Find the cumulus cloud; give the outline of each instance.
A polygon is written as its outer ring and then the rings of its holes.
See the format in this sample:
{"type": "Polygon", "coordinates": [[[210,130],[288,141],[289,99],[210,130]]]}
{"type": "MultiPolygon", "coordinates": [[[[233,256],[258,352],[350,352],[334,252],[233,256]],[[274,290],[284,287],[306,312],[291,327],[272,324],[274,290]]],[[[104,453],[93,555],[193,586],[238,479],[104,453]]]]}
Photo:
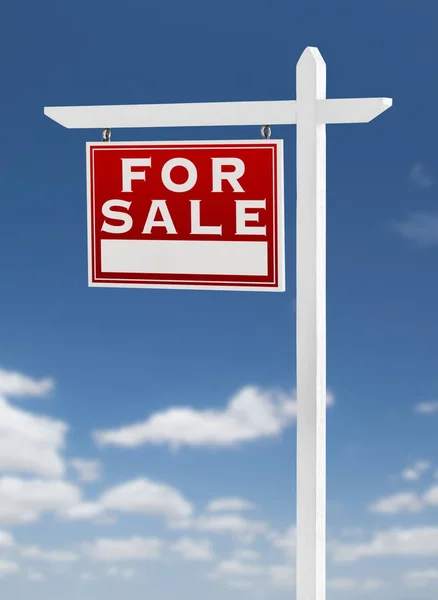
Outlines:
{"type": "Polygon", "coordinates": [[[428,505],[433,506],[438,506],[438,486],[436,485],[431,487],[424,493],[423,498],[423,502],[428,505]]]}
{"type": "MultiPolygon", "coordinates": [[[[290,564],[276,564],[266,565],[258,562],[259,555],[248,550],[242,550],[234,554],[230,559],[219,562],[214,570],[208,576],[213,579],[225,579],[230,587],[236,587],[233,583],[241,581],[258,580],[260,576],[263,576],[263,580],[268,580],[273,587],[278,588],[291,589],[295,587],[295,570],[290,564]]],[[[250,587],[237,585],[237,587],[250,587]]]]}
{"type": "Polygon", "coordinates": [[[208,512],[235,512],[242,511],[251,510],[255,508],[255,504],[246,500],[236,497],[224,497],[222,498],[218,498],[213,500],[207,505],[206,510],[208,512]]]}
{"type": "Polygon", "coordinates": [[[370,579],[360,580],[353,578],[335,578],[327,580],[327,588],[338,591],[346,591],[348,592],[353,590],[358,591],[373,591],[379,589],[384,586],[384,582],[380,580],[374,579],[370,579]]]}
{"type": "Polygon", "coordinates": [[[409,174],[409,178],[415,185],[419,187],[426,188],[431,187],[435,182],[435,178],[429,173],[427,169],[424,165],[420,163],[416,163],[411,169],[409,174]]]}
{"type": "Polygon", "coordinates": [[[240,549],[236,549],[233,553],[233,558],[234,558],[240,561],[252,561],[259,560],[261,555],[257,552],[253,550],[245,548],[238,548],[240,549]]]}
{"type": "Polygon", "coordinates": [[[396,514],[402,512],[409,512],[413,513],[420,512],[423,508],[423,503],[416,493],[407,492],[405,493],[400,493],[379,499],[369,507],[372,512],[386,514],[396,514]]]}
{"type": "Polygon", "coordinates": [[[0,470],[4,472],[18,472],[35,474],[46,477],[58,477],[64,475],[64,462],[61,454],[68,429],[67,425],[61,421],[45,416],[36,415],[12,406],[6,399],[0,396],[0,436],[1,440],[0,449],[0,470]]]}
{"type": "Polygon", "coordinates": [[[229,580],[227,583],[230,588],[235,589],[241,590],[242,589],[250,589],[254,588],[254,582],[246,580],[243,580],[238,579],[234,580],[229,580]]]}
{"type": "Polygon", "coordinates": [[[403,583],[411,587],[428,587],[431,585],[435,586],[438,585],[438,569],[432,569],[418,570],[409,571],[403,575],[403,583]]]}
{"type": "Polygon", "coordinates": [[[115,566],[114,566],[109,569],[108,568],[107,575],[110,577],[114,577],[126,580],[129,580],[133,578],[135,574],[135,569],[133,568],[126,568],[128,567],[123,568],[115,566]]]}
{"type": "Polygon", "coordinates": [[[194,529],[199,531],[220,534],[230,534],[245,543],[249,543],[253,541],[257,535],[267,534],[270,528],[266,522],[259,520],[250,520],[238,514],[226,514],[224,515],[201,515],[195,518],[178,521],[169,521],[169,527],[176,529],[194,529]]]}
{"type": "MultiPolygon", "coordinates": [[[[101,446],[137,447],[144,444],[167,445],[175,449],[183,446],[200,447],[232,447],[244,442],[254,441],[261,438],[278,436],[288,426],[295,422],[297,409],[295,394],[290,394],[280,391],[264,391],[254,386],[247,386],[239,391],[230,401],[224,409],[211,409],[197,410],[192,408],[177,407],[153,414],[142,422],[115,429],[95,431],[93,435],[95,442],[101,446]]],[[[328,393],[327,402],[329,406],[333,403],[332,395],[328,393]]]]}
{"type": "Polygon", "coordinates": [[[431,401],[427,402],[422,402],[414,406],[414,412],[420,414],[425,415],[429,415],[438,412],[438,401],[431,401]]]}
{"type": "Polygon", "coordinates": [[[94,520],[104,514],[105,508],[97,502],[79,502],[78,504],[71,505],[67,509],[62,511],[61,514],[62,517],[72,520],[94,520]]]}
{"type": "Polygon", "coordinates": [[[7,525],[17,525],[36,521],[42,513],[50,512],[54,513],[65,511],[80,501],[80,490],[75,486],[65,481],[38,479],[21,479],[17,477],[1,477],[0,482],[0,524],[7,525]]]}
{"type": "Polygon", "coordinates": [[[403,492],[381,498],[372,504],[369,507],[372,512],[384,514],[396,514],[404,512],[413,513],[417,513],[429,506],[438,506],[438,486],[436,485],[426,490],[422,495],[412,492],[403,492]]]}
{"type": "Polygon", "coordinates": [[[436,245],[438,242],[438,215],[426,212],[417,212],[408,216],[403,220],[393,222],[392,226],[393,230],[409,241],[420,247],[430,247],[436,245]]]}
{"type": "Polygon", "coordinates": [[[33,474],[45,477],[59,477],[64,475],[64,461],[61,453],[63,449],[68,428],[64,422],[43,415],[39,415],[17,408],[11,404],[6,397],[37,396],[46,396],[54,387],[54,382],[52,378],[34,379],[18,372],[0,369],[0,438],[2,442],[0,446],[0,471],[7,472],[33,474]]]}
{"type": "Polygon", "coordinates": [[[4,577],[3,576],[17,573],[20,569],[18,563],[14,562],[8,560],[0,559],[0,577],[4,577]]]}
{"type": "Polygon", "coordinates": [[[431,465],[430,461],[417,461],[411,466],[403,470],[402,474],[402,478],[408,481],[414,481],[419,479],[423,473],[430,469],[431,465]]]}
{"type": "Polygon", "coordinates": [[[296,527],[291,525],[284,533],[272,532],[268,536],[272,544],[285,552],[286,556],[291,556],[295,554],[296,548],[296,527]]]}
{"type": "Polygon", "coordinates": [[[0,548],[7,548],[11,547],[15,545],[15,541],[12,535],[9,533],[5,531],[0,530],[0,548]]]}
{"type": "Polygon", "coordinates": [[[330,589],[344,591],[348,591],[352,590],[356,588],[357,582],[354,578],[335,578],[327,580],[327,587],[330,589]]]}
{"type": "Polygon", "coordinates": [[[176,556],[185,560],[194,561],[209,561],[214,558],[214,554],[211,541],[205,538],[197,539],[187,537],[183,537],[172,542],[166,542],[160,538],[135,536],[128,538],[100,538],[82,544],[82,552],[87,556],[97,561],[115,562],[145,560],[157,559],[163,557],[163,554],[169,552],[176,556]]]}
{"type": "Polygon", "coordinates": [[[75,459],[70,460],[70,464],[76,472],[79,480],[83,482],[92,482],[100,480],[101,476],[101,465],[100,461],[96,460],[88,460],[75,458],[75,459]]]}
{"type": "Polygon", "coordinates": [[[385,582],[381,580],[377,579],[366,579],[360,583],[361,586],[364,591],[371,591],[379,589],[385,586],[385,582]]]}
{"type": "Polygon", "coordinates": [[[109,489],[103,493],[98,502],[102,506],[106,509],[115,510],[120,512],[156,515],[163,516],[169,518],[181,518],[190,517],[193,511],[193,507],[177,489],[166,484],[157,482],[144,478],[140,478],[109,489]]]}
{"type": "Polygon", "coordinates": [[[179,555],[186,560],[212,560],[214,557],[212,546],[210,540],[206,539],[193,539],[188,537],[184,537],[171,545],[170,548],[173,552],[179,555]]]}
{"type": "Polygon", "coordinates": [[[51,551],[43,550],[36,545],[32,546],[26,546],[21,549],[21,553],[22,557],[29,559],[39,560],[47,562],[60,563],[67,563],[76,562],[79,557],[76,553],[70,551],[58,550],[49,550],[51,551]]]}
{"type": "Polygon", "coordinates": [[[42,582],[46,580],[46,578],[42,572],[30,570],[27,574],[27,578],[31,581],[36,582],[42,582]]]}
{"type": "Polygon", "coordinates": [[[295,582],[296,578],[295,569],[289,565],[271,565],[268,569],[268,573],[270,577],[272,583],[274,587],[288,589],[293,589],[295,586],[295,582]]]}
{"type": "Polygon", "coordinates": [[[144,514],[163,517],[169,521],[178,523],[178,528],[187,528],[193,511],[191,503],[185,498],[181,492],[172,486],[145,478],[138,478],[107,489],[94,501],[80,501],[59,511],[61,517],[71,520],[92,520],[100,524],[113,523],[116,519],[115,513],[144,514]]]}
{"type": "Polygon", "coordinates": [[[343,529],[342,530],[342,535],[346,537],[359,537],[363,536],[364,532],[364,529],[359,527],[348,527],[343,529]]]}
{"type": "Polygon", "coordinates": [[[155,559],[160,557],[165,546],[164,540],[156,538],[134,537],[123,539],[100,538],[82,545],[82,550],[84,554],[95,560],[102,561],[129,561],[136,560],[155,559]]]}
{"type": "Polygon", "coordinates": [[[372,557],[394,557],[398,556],[425,557],[434,557],[438,556],[438,528],[434,527],[416,527],[412,528],[394,528],[377,532],[373,536],[370,541],[358,544],[348,543],[332,542],[328,548],[335,562],[354,562],[360,559],[372,557]]]}
{"type": "Polygon", "coordinates": [[[265,572],[265,568],[260,565],[256,564],[242,562],[235,559],[221,561],[217,566],[215,572],[219,575],[225,574],[228,575],[251,576],[256,575],[260,575],[265,572]]]}
{"type": "Polygon", "coordinates": [[[26,396],[44,396],[54,389],[55,383],[52,378],[45,378],[36,380],[18,372],[0,369],[0,395],[8,396],[10,397],[15,396],[19,397],[26,396]]]}

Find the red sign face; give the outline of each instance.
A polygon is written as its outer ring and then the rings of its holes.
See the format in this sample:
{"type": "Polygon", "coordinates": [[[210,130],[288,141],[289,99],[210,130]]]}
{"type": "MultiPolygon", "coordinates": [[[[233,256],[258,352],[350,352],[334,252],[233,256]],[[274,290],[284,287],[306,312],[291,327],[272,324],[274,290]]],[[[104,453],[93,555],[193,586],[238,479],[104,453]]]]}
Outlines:
{"type": "Polygon", "coordinates": [[[261,140],[246,142],[87,143],[88,203],[89,281],[90,286],[284,291],[283,166],[282,141],[261,140]]]}

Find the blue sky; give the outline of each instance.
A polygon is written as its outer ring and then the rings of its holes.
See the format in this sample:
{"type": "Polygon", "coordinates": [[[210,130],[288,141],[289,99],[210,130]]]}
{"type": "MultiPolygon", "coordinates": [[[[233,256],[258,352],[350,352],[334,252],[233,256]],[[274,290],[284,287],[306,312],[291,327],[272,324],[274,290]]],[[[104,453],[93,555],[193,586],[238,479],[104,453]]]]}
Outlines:
{"type": "MultiPolygon", "coordinates": [[[[280,294],[87,288],[86,241],[85,141],[100,141],[101,131],[66,130],[43,116],[43,106],[98,104],[295,99],[295,64],[306,45],[318,46],[327,64],[327,97],[393,96],[395,106],[370,124],[327,127],[327,253],[328,385],[335,402],[328,409],[328,596],[335,599],[351,596],[420,600],[436,597],[438,582],[438,458],[436,447],[438,408],[436,255],[438,247],[436,124],[438,48],[436,3],[428,0],[312,3],[272,0],[124,2],[8,3],[1,22],[0,235],[1,306],[0,325],[0,585],[6,598],[82,598],[86,600],[147,597],[164,599],[283,598],[294,596],[295,454],[294,400],[295,365],[295,128],[273,126],[272,137],[285,139],[287,292],[280,294]],[[137,447],[99,444],[95,432],[116,429],[145,422],[137,447]],[[246,440],[235,417],[238,413],[248,435],[246,440]]],[[[175,130],[114,130],[112,140],[259,139],[259,127],[175,130]]]]}

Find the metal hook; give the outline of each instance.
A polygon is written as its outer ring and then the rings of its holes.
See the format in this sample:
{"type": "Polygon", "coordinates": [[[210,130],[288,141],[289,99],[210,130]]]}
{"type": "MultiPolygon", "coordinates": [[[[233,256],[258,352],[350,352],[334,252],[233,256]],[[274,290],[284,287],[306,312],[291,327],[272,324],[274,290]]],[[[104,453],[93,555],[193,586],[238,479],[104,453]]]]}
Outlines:
{"type": "Polygon", "coordinates": [[[271,135],[271,127],[268,125],[263,125],[261,128],[261,133],[262,137],[266,140],[270,139],[271,135]]]}
{"type": "Polygon", "coordinates": [[[104,128],[102,134],[102,141],[105,142],[110,142],[111,138],[111,128],[104,128]]]}

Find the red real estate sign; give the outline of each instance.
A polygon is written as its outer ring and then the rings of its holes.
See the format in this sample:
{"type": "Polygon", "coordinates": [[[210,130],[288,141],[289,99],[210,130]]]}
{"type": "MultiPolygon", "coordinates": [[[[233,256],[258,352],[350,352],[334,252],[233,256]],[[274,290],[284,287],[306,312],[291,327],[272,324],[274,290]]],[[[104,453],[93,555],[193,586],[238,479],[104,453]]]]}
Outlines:
{"type": "Polygon", "coordinates": [[[282,141],[261,140],[244,142],[205,142],[87,143],[89,282],[90,286],[284,291],[283,154],[282,141]]]}

